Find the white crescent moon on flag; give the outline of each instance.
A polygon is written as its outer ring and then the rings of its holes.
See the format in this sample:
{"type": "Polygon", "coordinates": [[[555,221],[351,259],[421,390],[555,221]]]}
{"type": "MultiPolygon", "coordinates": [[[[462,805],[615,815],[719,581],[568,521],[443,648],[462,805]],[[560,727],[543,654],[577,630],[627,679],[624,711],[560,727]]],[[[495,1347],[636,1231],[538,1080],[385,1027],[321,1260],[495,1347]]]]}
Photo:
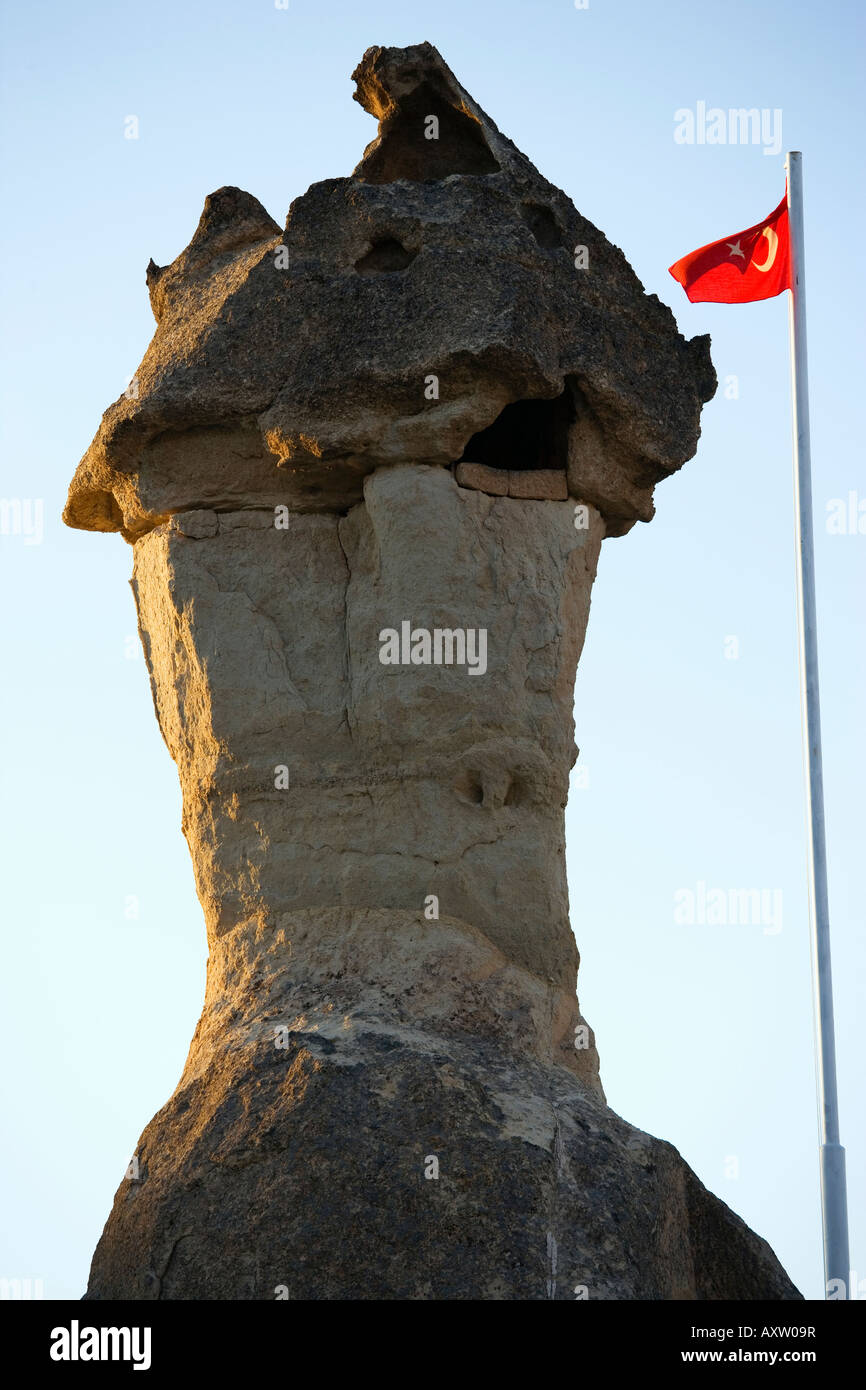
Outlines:
{"type": "Polygon", "coordinates": [[[755,269],[763,273],[768,271],[772,266],[776,256],[778,245],[778,237],[775,231],[768,227],[763,229],[761,235],[767,239],[768,243],[768,252],[766,260],[763,264],[758,264],[756,260],[751,261],[755,269]]]}

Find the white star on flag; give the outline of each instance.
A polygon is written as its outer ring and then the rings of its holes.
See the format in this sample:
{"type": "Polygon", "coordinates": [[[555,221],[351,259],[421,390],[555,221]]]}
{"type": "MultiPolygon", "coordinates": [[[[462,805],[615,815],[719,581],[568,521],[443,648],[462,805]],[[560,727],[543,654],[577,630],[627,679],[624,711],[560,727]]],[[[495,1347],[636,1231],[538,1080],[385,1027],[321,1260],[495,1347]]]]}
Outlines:
{"type": "Polygon", "coordinates": [[[739,238],[735,243],[727,243],[730,249],[731,257],[739,256],[745,259],[745,255],[740,246],[739,238]]]}

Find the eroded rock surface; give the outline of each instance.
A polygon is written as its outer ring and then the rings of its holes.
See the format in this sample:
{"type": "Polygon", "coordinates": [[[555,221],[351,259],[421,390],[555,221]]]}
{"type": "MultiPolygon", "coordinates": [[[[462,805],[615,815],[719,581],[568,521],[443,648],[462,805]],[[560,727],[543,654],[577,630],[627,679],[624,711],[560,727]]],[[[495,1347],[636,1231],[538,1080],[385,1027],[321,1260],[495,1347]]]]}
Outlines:
{"type": "Polygon", "coordinates": [[[209,198],[193,242],[171,266],[147,268],[157,330],[130,395],[112,406],[73,480],[65,518],[72,526],[122,532],[135,548],[133,586],[158,720],[182,781],[184,822],[210,945],[206,1002],[177,1091],[145,1130],[94,1257],[88,1299],[574,1299],[798,1298],[770,1249],[700,1184],[673,1148],[632,1128],[606,1107],[592,1031],[579,1011],[565,869],[563,816],[575,748],[571,697],[602,540],[652,516],[652,486],[695,452],[701,403],[715,388],[706,339],[682,340],[669,310],[644,293],[625,260],[497,130],[430,47],[369,50],[355,74],[358,99],[381,123],[353,177],[318,183],[293,204],[282,232],[251,195],[227,188],[209,198]],[[589,268],[577,269],[575,247],[588,247],[589,268]]]}
{"type": "MultiPolygon", "coordinates": [[[[356,99],[380,120],[380,131],[352,176],[319,182],[293,202],[282,230],[250,194],[227,187],[209,196],[191,244],[169,267],[148,266],[148,287],[158,327],[131,389],[109,408],[72,485],[66,516],[70,524],[138,535],[191,501],[219,509],[284,501],[309,511],[344,507],[359,499],[364,474],[395,461],[451,465],[474,437],[491,428],[499,467],[556,466],[568,470],[570,491],[602,510],[612,535],[652,516],[652,486],[695,453],[701,404],[716,388],[706,338],[681,339],[670,309],[645,292],[622,254],[501,134],[428,43],[412,49],[369,49],[356,73],[356,99]],[[174,468],[176,444],[184,445],[184,471],[174,468]],[[542,451],[544,463],[532,465],[526,456],[542,451]]],[[[466,457],[488,463],[476,446],[466,457]]]]}

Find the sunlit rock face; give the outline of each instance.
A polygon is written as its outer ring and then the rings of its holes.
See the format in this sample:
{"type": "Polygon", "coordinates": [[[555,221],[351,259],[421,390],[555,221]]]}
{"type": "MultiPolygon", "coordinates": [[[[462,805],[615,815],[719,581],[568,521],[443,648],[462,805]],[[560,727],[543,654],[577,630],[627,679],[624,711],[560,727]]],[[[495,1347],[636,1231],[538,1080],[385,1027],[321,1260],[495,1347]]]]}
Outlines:
{"type": "Polygon", "coordinates": [[[571,694],[602,540],[652,516],[652,486],[695,452],[701,404],[715,389],[707,339],[682,340],[668,309],[644,293],[624,258],[497,130],[429,45],[368,51],[356,72],[357,98],[381,123],[353,177],[319,183],[294,202],[282,232],[251,195],[225,188],[209,198],[192,243],[171,266],[147,268],[157,330],[129,393],[110,408],[71,485],[65,520],[84,529],[120,530],[135,548],[133,587],[158,720],[182,781],[184,822],[210,943],[206,1002],[177,1091],[145,1130],[94,1257],[88,1299],[662,1299],[799,1297],[767,1245],[703,1188],[673,1148],[630,1127],[606,1107],[593,1035],[576,1002],[577,952],[569,921],[563,817],[575,749],[571,694]]]}

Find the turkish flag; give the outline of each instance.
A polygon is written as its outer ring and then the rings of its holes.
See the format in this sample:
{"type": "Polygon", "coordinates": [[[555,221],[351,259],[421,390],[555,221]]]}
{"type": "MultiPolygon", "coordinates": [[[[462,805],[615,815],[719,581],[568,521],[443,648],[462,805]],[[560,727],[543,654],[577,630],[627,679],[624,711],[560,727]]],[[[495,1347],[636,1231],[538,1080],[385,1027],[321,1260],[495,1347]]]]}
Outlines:
{"type": "Polygon", "coordinates": [[[791,287],[789,225],[786,195],[775,210],[765,219],[747,230],[705,246],[687,255],[669,268],[669,272],[683,287],[691,302],[743,303],[774,297],[791,287]]]}

